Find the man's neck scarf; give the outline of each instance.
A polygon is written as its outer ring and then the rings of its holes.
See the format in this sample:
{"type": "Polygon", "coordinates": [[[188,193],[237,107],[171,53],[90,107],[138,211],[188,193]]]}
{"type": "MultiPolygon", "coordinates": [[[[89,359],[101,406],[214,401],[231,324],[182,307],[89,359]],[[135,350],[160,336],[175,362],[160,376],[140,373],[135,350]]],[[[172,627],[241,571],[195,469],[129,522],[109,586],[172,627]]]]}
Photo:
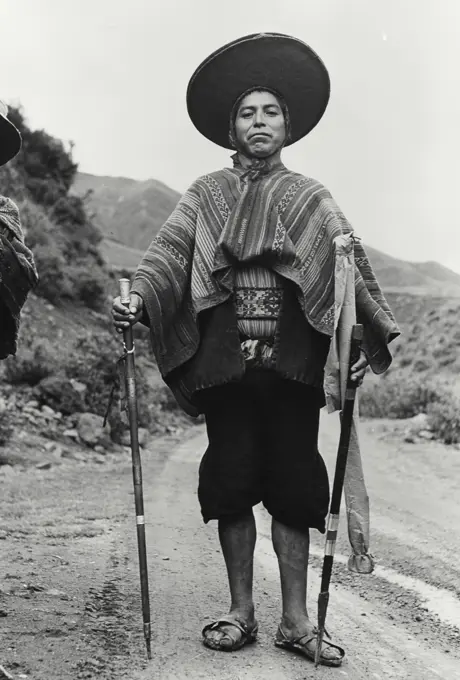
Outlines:
{"type": "MultiPolygon", "coordinates": [[[[237,116],[240,105],[244,98],[253,92],[268,92],[274,95],[277,100],[283,114],[285,125],[285,139],[282,146],[291,139],[291,125],[289,113],[285,100],[278,92],[272,89],[264,87],[253,87],[242,93],[234,103],[230,116],[229,140],[233,148],[244,155],[251,163],[245,168],[241,178],[254,180],[269,173],[273,166],[272,159],[273,155],[265,158],[261,158],[254,156],[249,156],[247,150],[242,147],[237,138],[235,126],[237,116]]],[[[238,157],[238,153],[232,157],[234,167],[243,167],[238,157]]],[[[278,148],[274,153],[278,153],[278,148]]]]}
{"type": "Polygon", "coordinates": [[[277,178],[289,173],[281,161],[273,165],[268,162],[251,165],[249,170],[243,167],[237,155],[233,157],[234,168],[241,171],[240,179],[242,191],[231,211],[218,241],[214,259],[214,274],[221,284],[228,289],[233,289],[233,273],[235,268],[258,265],[270,268],[276,261],[288,265],[293,264],[296,254],[289,239],[280,224],[280,217],[273,202],[269,202],[270,187],[277,178]]]}

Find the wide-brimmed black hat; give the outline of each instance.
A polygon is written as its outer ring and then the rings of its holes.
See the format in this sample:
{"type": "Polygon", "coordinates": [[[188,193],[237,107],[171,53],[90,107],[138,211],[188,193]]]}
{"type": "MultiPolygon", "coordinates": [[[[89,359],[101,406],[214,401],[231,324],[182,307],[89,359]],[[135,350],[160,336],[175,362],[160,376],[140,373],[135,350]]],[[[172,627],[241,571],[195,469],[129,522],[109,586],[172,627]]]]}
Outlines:
{"type": "Polygon", "coordinates": [[[208,139],[225,148],[231,148],[229,137],[230,114],[237,99],[246,91],[256,87],[265,88],[276,91],[284,98],[289,112],[291,127],[291,136],[286,145],[297,141],[309,133],[318,124],[326,109],[330,94],[330,79],[326,68],[316,53],[305,43],[291,36],[278,33],[259,33],[242,37],[220,48],[203,61],[191,77],[187,91],[187,106],[189,115],[196,128],[208,139]]]}
{"type": "Polygon", "coordinates": [[[15,126],[8,119],[8,108],[6,104],[0,100],[0,166],[5,164],[17,155],[21,147],[21,135],[15,126]]]}

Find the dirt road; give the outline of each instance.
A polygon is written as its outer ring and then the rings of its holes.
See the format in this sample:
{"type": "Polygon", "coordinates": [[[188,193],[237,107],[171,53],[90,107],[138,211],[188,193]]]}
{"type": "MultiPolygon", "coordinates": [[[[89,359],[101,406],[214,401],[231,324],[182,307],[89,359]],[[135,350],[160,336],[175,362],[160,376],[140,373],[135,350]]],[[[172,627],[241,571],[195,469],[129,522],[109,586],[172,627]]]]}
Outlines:
{"type": "MultiPolygon", "coordinates": [[[[197,464],[206,444],[202,429],[193,429],[191,437],[158,441],[143,456],[153,624],[153,661],[146,664],[143,646],[129,455],[108,456],[104,462],[67,460],[39,472],[33,467],[0,475],[0,625],[1,633],[0,664],[15,678],[35,680],[78,680],[96,678],[132,680],[218,679],[225,680],[300,680],[308,677],[389,680],[460,679],[460,506],[458,502],[458,480],[460,476],[460,451],[428,442],[410,446],[386,431],[385,424],[363,424],[362,443],[372,515],[372,550],[378,564],[375,574],[361,577],[348,572],[344,563],[349,552],[344,525],[341,529],[328,621],[331,635],[347,649],[346,661],[340,669],[315,669],[309,662],[275,648],[272,641],[281,609],[277,565],[271,547],[269,518],[262,508],[257,508],[259,536],[256,552],[255,597],[261,635],[257,644],[232,655],[212,652],[200,644],[200,627],[228,609],[228,597],[215,527],[202,525],[196,498],[197,464]]],[[[315,615],[324,537],[314,532],[309,587],[310,615],[315,615]]],[[[321,449],[331,471],[337,442],[337,418],[325,415],[321,449]]]]}

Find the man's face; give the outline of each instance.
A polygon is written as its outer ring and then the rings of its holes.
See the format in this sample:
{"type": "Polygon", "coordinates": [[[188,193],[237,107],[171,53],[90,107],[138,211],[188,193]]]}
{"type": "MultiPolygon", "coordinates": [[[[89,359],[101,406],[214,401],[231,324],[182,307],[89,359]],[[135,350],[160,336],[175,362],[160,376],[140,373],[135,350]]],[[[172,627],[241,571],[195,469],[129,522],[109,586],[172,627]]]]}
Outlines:
{"type": "Polygon", "coordinates": [[[256,91],[247,95],[241,102],[235,120],[235,130],[236,138],[243,150],[251,156],[262,158],[270,156],[280,148],[285,140],[286,134],[284,116],[277,99],[272,93],[265,91],[256,91]]]}

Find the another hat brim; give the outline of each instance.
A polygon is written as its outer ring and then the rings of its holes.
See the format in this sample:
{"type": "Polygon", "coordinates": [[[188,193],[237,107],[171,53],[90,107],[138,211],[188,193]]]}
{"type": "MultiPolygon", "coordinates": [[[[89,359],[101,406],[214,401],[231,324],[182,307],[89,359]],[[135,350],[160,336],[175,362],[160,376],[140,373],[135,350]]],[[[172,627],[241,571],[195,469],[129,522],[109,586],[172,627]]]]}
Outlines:
{"type": "Polygon", "coordinates": [[[249,35],[227,44],[209,56],[196,70],[189,83],[187,93],[187,109],[193,124],[206,138],[227,149],[231,148],[228,137],[231,111],[236,100],[244,92],[255,87],[267,87],[280,93],[286,101],[291,121],[291,144],[308,134],[318,124],[326,109],[330,95],[330,79],[326,68],[316,53],[306,43],[287,35],[276,33],[262,33],[249,35]]]}
{"type": "Polygon", "coordinates": [[[7,118],[0,114],[0,166],[4,165],[17,155],[21,148],[22,141],[20,133],[17,129],[7,118]]]}

